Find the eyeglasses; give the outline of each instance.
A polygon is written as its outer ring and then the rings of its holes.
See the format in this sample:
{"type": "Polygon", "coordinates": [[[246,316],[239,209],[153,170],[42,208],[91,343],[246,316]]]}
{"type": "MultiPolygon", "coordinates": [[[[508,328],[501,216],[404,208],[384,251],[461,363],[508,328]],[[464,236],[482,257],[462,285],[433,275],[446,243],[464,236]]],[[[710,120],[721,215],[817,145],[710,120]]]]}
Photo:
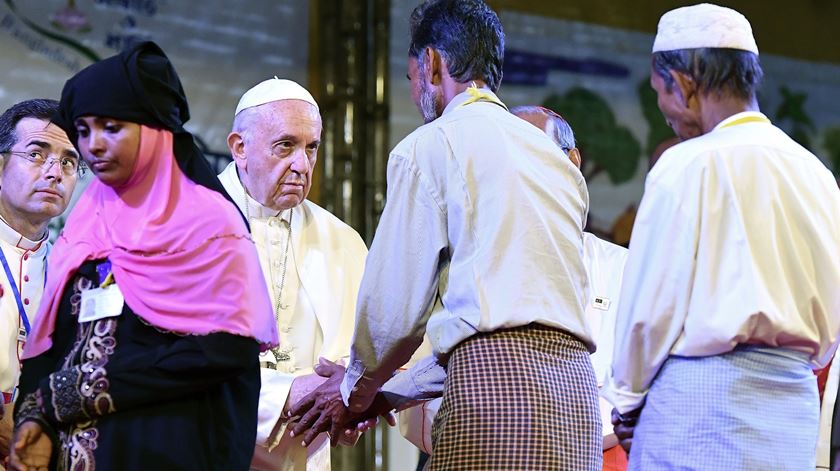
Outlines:
{"type": "Polygon", "coordinates": [[[33,166],[39,167],[45,171],[49,171],[55,163],[59,163],[63,174],[68,177],[76,175],[80,177],[84,175],[85,171],[85,165],[75,158],[71,157],[48,157],[41,151],[33,150],[35,151],[6,151],[0,153],[5,154],[16,155],[25,159],[30,162],[33,166]]]}

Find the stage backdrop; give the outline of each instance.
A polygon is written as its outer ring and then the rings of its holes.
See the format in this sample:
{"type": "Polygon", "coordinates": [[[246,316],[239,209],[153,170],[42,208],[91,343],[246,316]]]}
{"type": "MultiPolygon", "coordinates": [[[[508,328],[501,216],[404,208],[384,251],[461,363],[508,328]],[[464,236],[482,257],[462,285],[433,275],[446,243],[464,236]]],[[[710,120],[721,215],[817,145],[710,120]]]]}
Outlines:
{"type": "MultiPolygon", "coordinates": [[[[200,2],[168,0],[1,0],[0,9],[0,110],[22,100],[37,97],[58,99],[65,81],[75,73],[96,60],[114,55],[131,42],[152,39],[160,44],[175,65],[183,83],[190,107],[191,119],[185,127],[202,141],[214,165],[222,166],[227,158],[226,136],[229,132],[236,103],[243,92],[255,84],[274,75],[306,83],[308,62],[309,2],[305,0],[208,0],[200,2]]],[[[76,198],[91,177],[87,177],[77,188],[76,198]]],[[[53,221],[53,228],[63,227],[63,217],[53,221]]]]}
{"type": "MultiPolygon", "coordinates": [[[[626,242],[634,213],[642,192],[650,157],[673,142],[673,133],[666,125],[656,105],[656,96],[649,86],[650,55],[654,35],[581,22],[550,18],[502,9],[500,15],[507,37],[504,74],[499,96],[510,106],[533,104],[548,106],[567,118],[575,131],[584,161],[583,169],[591,194],[590,229],[612,239],[614,230],[618,242],[626,242]]],[[[760,57],[766,78],[759,97],[762,110],[778,125],[840,173],[840,65],[810,62],[762,53],[760,57]]],[[[407,19],[416,2],[408,0],[396,0],[392,6],[392,38],[391,137],[394,144],[422,123],[410,97],[406,71],[408,36],[407,19]]],[[[756,37],[760,49],[763,38],[756,37]]],[[[804,25],[789,25],[794,30],[804,25]]]]}

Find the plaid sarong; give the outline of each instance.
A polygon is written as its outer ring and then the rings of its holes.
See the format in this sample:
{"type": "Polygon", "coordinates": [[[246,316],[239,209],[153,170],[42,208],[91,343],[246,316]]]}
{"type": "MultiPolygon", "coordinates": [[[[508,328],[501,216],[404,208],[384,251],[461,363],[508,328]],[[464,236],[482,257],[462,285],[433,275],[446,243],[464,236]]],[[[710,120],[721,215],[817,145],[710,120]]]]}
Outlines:
{"type": "Polygon", "coordinates": [[[575,337],[559,330],[535,324],[521,327],[474,335],[457,346],[449,358],[442,405],[433,423],[433,450],[429,470],[539,470],[600,471],[602,460],[602,439],[596,379],[585,345],[575,337]]]}
{"type": "Polygon", "coordinates": [[[815,377],[811,370],[807,354],[786,349],[739,345],[735,350],[723,354],[704,357],[669,356],[651,386],[634,434],[628,469],[642,471],[699,470],[706,471],[798,471],[814,470],[819,419],[819,401],[815,377]]]}

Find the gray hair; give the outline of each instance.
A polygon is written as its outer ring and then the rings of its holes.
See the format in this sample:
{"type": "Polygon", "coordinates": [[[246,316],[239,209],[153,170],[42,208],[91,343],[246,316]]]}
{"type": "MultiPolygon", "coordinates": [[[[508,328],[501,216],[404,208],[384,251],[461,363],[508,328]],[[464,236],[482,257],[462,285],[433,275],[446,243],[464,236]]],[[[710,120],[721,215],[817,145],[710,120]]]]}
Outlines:
{"type": "Polygon", "coordinates": [[[250,134],[249,130],[255,121],[262,118],[262,114],[259,106],[255,106],[244,109],[235,115],[232,126],[232,131],[241,135],[243,140],[246,141],[250,138],[250,134]]]}
{"type": "Polygon", "coordinates": [[[543,115],[547,117],[545,133],[567,154],[570,150],[576,147],[575,139],[573,131],[568,122],[561,116],[557,113],[549,109],[539,106],[518,106],[510,109],[511,113],[518,116],[529,115],[543,115]]]}
{"type": "Polygon", "coordinates": [[[483,80],[492,91],[496,92],[501,85],[505,38],[501,23],[496,13],[481,0],[428,0],[413,10],[410,20],[411,43],[409,49],[409,55],[417,59],[423,65],[422,51],[427,47],[435,48],[446,62],[449,74],[461,84],[474,80],[483,80]]]}
{"type": "Polygon", "coordinates": [[[753,100],[763,78],[763,72],[757,55],[748,51],[724,48],[699,48],[679,50],[654,52],[652,62],[654,71],[663,79],[668,93],[673,89],[674,80],[669,71],[673,70],[687,75],[693,79],[701,93],[705,95],[712,93],[730,96],[744,100],[753,100]]]}

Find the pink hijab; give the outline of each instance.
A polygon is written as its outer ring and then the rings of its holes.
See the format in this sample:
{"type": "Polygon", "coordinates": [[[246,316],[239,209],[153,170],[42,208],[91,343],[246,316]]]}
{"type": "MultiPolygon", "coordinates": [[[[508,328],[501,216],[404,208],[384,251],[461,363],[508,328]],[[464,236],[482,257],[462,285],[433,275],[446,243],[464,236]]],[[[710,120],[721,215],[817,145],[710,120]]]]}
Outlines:
{"type": "Polygon", "coordinates": [[[254,338],[265,348],[277,345],[278,340],[273,312],[255,249],[242,219],[233,205],[220,194],[195,183],[180,170],[173,153],[173,134],[166,130],[158,130],[142,125],[136,166],[126,184],[119,188],[112,188],[95,179],[79,200],[51,254],[47,284],[34,325],[22,358],[31,358],[48,350],[52,344],[52,335],[63,292],[77,270],[84,261],[107,258],[111,261],[113,273],[129,307],[141,318],[157,328],[182,334],[202,335],[221,332],[254,338]]]}

